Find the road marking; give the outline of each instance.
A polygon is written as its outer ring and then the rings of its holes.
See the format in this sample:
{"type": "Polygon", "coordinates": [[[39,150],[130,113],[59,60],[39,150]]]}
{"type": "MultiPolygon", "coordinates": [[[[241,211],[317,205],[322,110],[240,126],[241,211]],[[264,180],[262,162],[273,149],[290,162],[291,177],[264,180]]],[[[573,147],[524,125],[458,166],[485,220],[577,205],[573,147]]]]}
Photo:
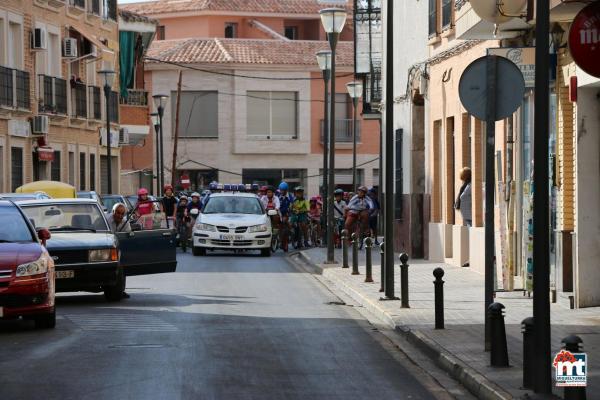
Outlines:
{"type": "Polygon", "coordinates": [[[154,316],[141,314],[134,315],[114,314],[72,314],[64,316],[80,328],[84,330],[93,331],[136,331],[159,332],[169,332],[178,331],[177,327],[169,323],[165,322],[154,316]]]}

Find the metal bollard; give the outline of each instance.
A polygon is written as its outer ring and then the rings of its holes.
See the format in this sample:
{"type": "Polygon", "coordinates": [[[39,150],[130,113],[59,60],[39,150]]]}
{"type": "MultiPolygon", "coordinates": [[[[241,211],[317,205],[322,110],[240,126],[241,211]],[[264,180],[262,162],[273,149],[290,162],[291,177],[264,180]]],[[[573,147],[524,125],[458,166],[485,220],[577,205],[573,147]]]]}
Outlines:
{"type": "Polygon", "coordinates": [[[365,282],[373,282],[372,273],[372,254],[373,240],[371,237],[367,237],[364,241],[365,250],[366,266],[366,275],[365,282]]]}
{"type": "Polygon", "coordinates": [[[534,377],[533,373],[534,367],[534,356],[533,349],[535,345],[535,340],[533,332],[534,328],[534,321],[533,317],[528,317],[522,321],[521,325],[523,336],[523,388],[532,389],[534,383],[533,381],[534,377]]]}
{"type": "Polygon", "coordinates": [[[356,233],[352,233],[351,237],[352,241],[352,275],[357,275],[359,274],[358,263],[358,241],[356,233]]]}
{"type": "Polygon", "coordinates": [[[379,245],[380,251],[380,279],[381,283],[379,292],[384,292],[385,272],[385,260],[384,245],[384,241],[382,240],[379,245]]]}
{"type": "Polygon", "coordinates": [[[341,233],[342,249],[342,253],[343,259],[342,268],[349,268],[348,257],[348,241],[347,243],[348,236],[348,232],[345,228],[341,233]]]}
{"type": "Polygon", "coordinates": [[[409,308],[409,293],[408,270],[408,266],[407,262],[409,258],[406,253],[401,253],[399,256],[400,263],[401,277],[401,308],[409,308]]]}
{"type": "Polygon", "coordinates": [[[441,279],[444,275],[444,270],[439,267],[433,270],[433,274],[435,278],[434,284],[435,290],[434,300],[435,314],[435,329],[444,329],[444,308],[443,289],[444,281],[441,279]]]}
{"type": "MultiPolygon", "coordinates": [[[[581,346],[583,342],[579,336],[574,335],[570,335],[562,339],[561,341],[564,345],[564,349],[572,353],[581,353],[582,351],[581,346]]],[[[564,387],[564,394],[563,398],[566,400],[586,400],[586,387],[564,387]]],[[[588,371],[588,365],[585,365],[586,371],[588,371]]],[[[573,368],[574,369],[578,368],[575,365],[573,368]]],[[[588,379],[589,381],[589,374],[588,379]]]]}
{"type": "Polygon", "coordinates": [[[509,364],[506,335],[503,310],[506,307],[500,303],[496,302],[489,305],[488,310],[491,333],[491,349],[490,353],[491,359],[491,366],[496,367],[508,367],[509,364]]]}

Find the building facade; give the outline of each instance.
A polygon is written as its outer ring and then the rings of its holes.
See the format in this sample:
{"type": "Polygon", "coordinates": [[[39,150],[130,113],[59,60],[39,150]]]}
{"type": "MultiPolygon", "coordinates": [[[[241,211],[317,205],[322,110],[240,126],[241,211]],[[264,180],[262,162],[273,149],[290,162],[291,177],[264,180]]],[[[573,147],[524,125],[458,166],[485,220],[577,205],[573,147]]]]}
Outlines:
{"type": "MultiPolygon", "coordinates": [[[[0,3],[0,192],[11,192],[24,183],[39,180],[52,180],[68,182],[80,190],[102,191],[107,175],[105,97],[102,90],[103,82],[97,71],[108,68],[114,69],[118,75],[118,41],[116,0],[35,0],[29,1],[7,0],[0,3]]],[[[118,149],[118,97],[115,84],[109,98],[109,115],[114,146],[118,149]]],[[[113,182],[118,185],[119,156],[116,150],[112,158],[113,182]]]]}
{"type": "MultiPolygon", "coordinates": [[[[192,190],[204,189],[212,179],[230,183],[278,184],[282,180],[306,186],[310,194],[318,194],[321,181],[323,158],[322,134],[323,130],[324,89],[320,71],[316,62],[316,51],[329,49],[321,27],[318,10],[327,6],[305,0],[293,3],[265,2],[258,3],[210,1],[201,6],[192,1],[151,3],[127,5],[126,9],[142,13],[158,20],[157,39],[148,52],[146,70],[151,73],[152,92],[170,95],[164,118],[164,153],[166,182],[170,182],[175,126],[179,125],[175,177],[172,181],[177,185],[182,174],[190,177],[192,190]],[[178,121],[176,117],[178,75],[181,70],[182,78],[178,121]]],[[[353,79],[352,29],[349,23],[340,37],[337,60],[336,121],[336,184],[351,190],[352,144],[352,105],[344,85],[353,79]]],[[[371,186],[378,180],[379,127],[376,121],[363,121],[358,115],[358,182],[371,186]]]]}

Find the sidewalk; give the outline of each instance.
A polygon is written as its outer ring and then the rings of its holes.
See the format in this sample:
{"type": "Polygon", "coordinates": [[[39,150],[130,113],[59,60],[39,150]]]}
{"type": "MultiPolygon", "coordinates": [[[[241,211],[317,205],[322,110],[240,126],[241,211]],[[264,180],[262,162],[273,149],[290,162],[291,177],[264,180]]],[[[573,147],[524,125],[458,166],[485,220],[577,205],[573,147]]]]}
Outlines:
{"type": "MultiPolygon", "coordinates": [[[[325,265],[326,249],[315,248],[289,255],[298,261],[315,267],[331,285],[340,290],[406,336],[410,342],[435,359],[437,363],[479,398],[500,399],[532,395],[531,391],[521,389],[522,381],[522,347],[521,320],[532,315],[532,298],[525,297],[522,292],[497,293],[496,300],[505,306],[505,318],[510,364],[510,368],[493,368],[489,366],[489,353],[484,351],[484,276],[467,268],[462,268],[419,260],[409,260],[409,291],[410,309],[402,309],[399,301],[380,301],[380,258],[378,250],[373,252],[373,283],[365,283],[364,250],[359,253],[360,276],[351,276],[351,269],[342,269],[340,265],[325,265]],[[432,270],[441,266],[444,270],[445,330],[434,330],[434,287],[432,270]]],[[[600,398],[600,371],[596,360],[600,359],[600,308],[591,308],[571,310],[556,304],[551,305],[552,339],[553,356],[561,347],[561,339],[572,334],[580,336],[589,359],[587,399],[600,398]]],[[[395,269],[395,296],[400,296],[400,272],[397,261],[395,269]]],[[[555,388],[555,394],[562,398],[563,388],[555,388]]],[[[336,260],[342,260],[341,250],[336,250],[336,260]]],[[[351,266],[351,251],[348,252],[351,266]]]]}

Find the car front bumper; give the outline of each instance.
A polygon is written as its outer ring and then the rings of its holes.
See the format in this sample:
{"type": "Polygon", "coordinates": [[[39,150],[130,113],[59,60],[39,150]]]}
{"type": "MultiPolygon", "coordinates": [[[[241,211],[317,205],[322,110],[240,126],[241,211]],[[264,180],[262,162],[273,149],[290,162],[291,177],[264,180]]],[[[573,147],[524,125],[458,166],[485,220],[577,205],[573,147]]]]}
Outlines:
{"type": "Polygon", "coordinates": [[[194,230],[193,235],[193,243],[194,247],[213,249],[260,249],[269,248],[271,245],[271,232],[263,232],[236,234],[224,234],[217,232],[198,231],[194,230]]]}
{"type": "Polygon", "coordinates": [[[103,262],[99,263],[71,264],[57,265],[56,272],[73,271],[73,277],[69,278],[56,278],[56,292],[81,291],[99,291],[105,286],[113,285],[117,282],[118,262],[103,262]]]}
{"type": "Polygon", "coordinates": [[[48,278],[39,278],[25,281],[23,280],[19,281],[15,280],[9,282],[4,288],[0,286],[0,306],[2,309],[0,319],[4,318],[6,319],[15,318],[21,316],[36,315],[54,312],[54,293],[49,282],[48,278]]]}

